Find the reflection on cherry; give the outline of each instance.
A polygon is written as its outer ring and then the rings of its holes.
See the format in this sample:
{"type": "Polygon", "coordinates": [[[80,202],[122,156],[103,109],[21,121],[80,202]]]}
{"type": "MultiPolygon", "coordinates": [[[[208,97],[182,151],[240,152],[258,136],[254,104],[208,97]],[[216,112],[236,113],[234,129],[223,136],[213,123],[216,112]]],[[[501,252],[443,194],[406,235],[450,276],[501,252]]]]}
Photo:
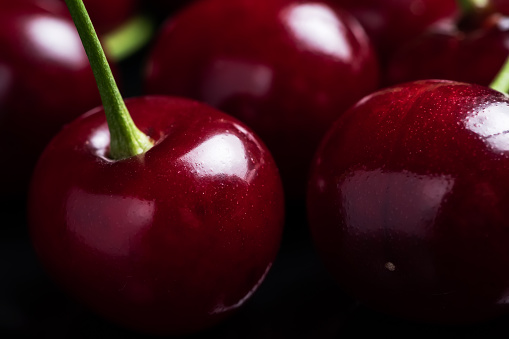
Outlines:
{"type": "Polygon", "coordinates": [[[26,192],[31,172],[40,153],[52,136],[66,123],[88,110],[100,104],[100,98],[88,60],[75,27],[69,16],[57,15],[59,6],[53,11],[53,6],[61,4],[42,0],[38,2],[25,1],[19,2],[1,2],[0,7],[0,101],[0,143],[9,146],[4,148],[3,156],[6,160],[0,171],[0,191],[11,196],[23,196],[26,192]],[[47,10],[46,3],[53,4],[47,10]]]}
{"type": "Polygon", "coordinates": [[[313,163],[308,195],[308,208],[312,235],[316,246],[330,270],[345,289],[371,307],[398,316],[415,320],[446,323],[484,320],[508,311],[509,272],[505,269],[509,264],[509,234],[507,228],[509,197],[509,133],[509,99],[506,95],[488,88],[464,83],[425,80],[391,87],[366,97],[339,119],[324,138],[313,163]]]}
{"type": "Polygon", "coordinates": [[[404,45],[394,53],[388,63],[384,80],[388,85],[423,79],[443,79],[467,82],[488,86],[492,81],[501,68],[509,54],[509,17],[498,14],[486,14],[481,12],[474,13],[460,21],[446,25],[437,26],[404,45]]]}
{"type": "Polygon", "coordinates": [[[38,256],[52,278],[70,294],[99,314],[128,328],[155,334],[175,334],[192,333],[215,324],[243,305],[260,285],[270,268],[279,248],[284,220],[283,191],[278,171],[268,150],[247,127],[235,119],[200,103],[165,97],[143,97],[126,100],[127,107],[137,126],[155,141],[154,146],[145,153],[122,160],[112,160],[109,156],[110,137],[104,112],[98,108],[67,125],[49,144],[39,161],[32,181],[29,208],[31,237],[38,256]]]}
{"type": "Polygon", "coordinates": [[[397,49],[403,44],[421,34],[429,27],[441,21],[453,20],[457,12],[457,1],[453,0],[329,0],[343,7],[349,11],[360,21],[375,45],[381,57],[385,60],[397,49]]]}
{"type": "Polygon", "coordinates": [[[208,103],[242,120],[258,134],[271,150],[281,171],[288,198],[303,198],[307,172],[311,158],[320,138],[333,121],[358,99],[378,86],[378,67],[370,41],[357,21],[347,13],[320,1],[304,1],[206,0],[196,2],[168,20],[155,43],[148,62],[146,76],[146,93],[167,94],[189,97],[208,103]]]}

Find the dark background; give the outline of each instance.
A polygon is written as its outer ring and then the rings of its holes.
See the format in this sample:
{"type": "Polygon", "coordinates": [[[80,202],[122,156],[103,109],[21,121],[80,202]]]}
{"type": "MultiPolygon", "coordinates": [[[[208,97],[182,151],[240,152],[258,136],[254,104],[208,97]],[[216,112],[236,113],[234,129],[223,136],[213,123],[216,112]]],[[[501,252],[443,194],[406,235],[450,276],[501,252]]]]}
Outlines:
{"type": "MultiPolygon", "coordinates": [[[[465,338],[507,338],[509,334],[509,316],[478,324],[455,326],[442,326],[413,323],[372,311],[344,294],[328,274],[314,250],[308,233],[303,206],[291,205],[288,210],[286,227],[280,252],[267,278],[250,300],[233,316],[214,328],[184,338],[247,338],[357,338],[375,335],[380,338],[393,337],[403,337],[432,338],[436,336],[451,336],[465,338]]],[[[7,224],[2,223],[0,234],[0,338],[67,338],[80,339],[147,338],[151,337],[121,328],[98,317],[62,293],[45,274],[38,262],[29,240],[22,202],[3,202],[0,212],[7,224]]]]}

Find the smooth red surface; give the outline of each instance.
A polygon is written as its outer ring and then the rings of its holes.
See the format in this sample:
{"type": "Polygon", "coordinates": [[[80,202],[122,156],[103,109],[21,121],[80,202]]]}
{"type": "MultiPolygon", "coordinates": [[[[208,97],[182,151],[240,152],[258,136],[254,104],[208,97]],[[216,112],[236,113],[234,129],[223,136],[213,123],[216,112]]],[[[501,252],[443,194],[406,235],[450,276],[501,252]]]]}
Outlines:
{"type": "Polygon", "coordinates": [[[505,95],[482,86],[444,81],[422,81],[390,88],[368,96],[338,120],[328,133],[316,154],[308,191],[308,214],[314,243],[328,267],[344,289],[371,307],[400,317],[433,322],[466,322],[482,320],[508,311],[509,293],[509,141],[509,98],[505,95]]]}
{"type": "Polygon", "coordinates": [[[352,13],[361,23],[377,48],[380,54],[384,59],[402,44],[410,40],[424,32],[428,27],[442,20],[450,20],[456,15],[457,10],[456,0],[328,0],[343,7],[352,13]]]}
{"type": "Polygon", "coordinates": [[[101,103],[99,93],[88,60],[73,22],[68,16],[56,14],[65,9],[58,1],[15,1],[0,1],[0,143],[2,147],[2,166],[0,166],[0,185],[1,199],[7,199],[14,195],[25,195],[30,174],[40,153],[46,144],[62,125],[101,103]]]}
{"type": "Polygon", "coordinates": [[[454,24],[432,30],[405,45],[394,54],[387,66],[386,83],[390,85],[420,79],[443,79],[468,82],[488,86],[493,80],[501,68],[509,54],[509,17],[495,15],[487,18],[475,26],[465,30],[458,29],[454,24]]]}
{"type": "Polygon", "coordinates": [[[167,21],[154,45],[149,57],[146,73],[146,93],[167,94],[189,97],[208,103],[244,121],[266,142],[280,168],[288,199],[304,197],[307,172],[312,156],[319,141],[330,124],[358,99],[378,87],[378,66],[370,43],[362,28],[353,17],[320,1],[205,0],[197,2],[167,21]]]}
{"type": "Polygon", "coordinates": [[[260,140],[238,121],[205,105],[181,99],[147,97],[127,100],[126,104],[137,126],[156,141],[155,146],[144,154],[121,161],[112,161],[107,158],[109,135],[103,110],[96,109],[70,124],[55,137],[43,153],[34,174],[29,202],[29,217],[31,238],[39,258],[50,274],[65,290],[99,314],[128,328],[155,334],[175,334],[196,332],[217,322],[242,305],[256,289],[270,268],[279,248],[284,218],[283,193],[278,171],[270,154],[260,140]]]}
{"type": "Polygon", "coordinates": [[[139,5],[137,0],[83,0],[94,26],[98,33],[103,34],[107,33],[119,27],[135,15],[139,9],[139,5]]]}
{"type": "Polygon", "coordinates": [[[505,15],[509,15],[509,2],[506,0],[491,0],[491,3],[497,12],[498,11],[505,15]]]}

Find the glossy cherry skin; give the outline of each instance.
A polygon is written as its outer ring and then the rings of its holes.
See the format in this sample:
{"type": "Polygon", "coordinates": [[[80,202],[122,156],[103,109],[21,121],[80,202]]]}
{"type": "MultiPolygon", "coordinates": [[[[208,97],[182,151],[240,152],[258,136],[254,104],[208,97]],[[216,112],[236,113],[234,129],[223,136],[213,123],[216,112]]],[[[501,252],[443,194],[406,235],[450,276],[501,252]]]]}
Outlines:
{"type": "Polygon", "coordinates": [[[509,54],[509,17],[497,15],[490,15],[474,26],[467,29],[461,29],[452,24],[437,27],[429,31],[405,45],[395,52],[388,63],[385,78],[385,84],[391,85],[414,80],[425,79],[443,79],[474,83],[487,86],[494,80],[509,54]]]}
{"type": "Polygon", "coordinates": [[[2,165],[0,169],[0,191],[3,199],[15,195],[25,195],[32,169],[44,147],[54,134],[66,123],[101,103],[100,98],[90,65],[75,27],[69,16],[57,14],[64,9],[59,1],[0,1],[0,144],[4,145],[2,149],[2,165]]]}
{"type": "Polygon", "coordinates": [[[126,104],[137,126],[155,140],[155,146],[142,155],[118,161],[108,159],[109,134],[103,110],[97,109],[66,126],[50,143],[41,157],[34,173],[29,202],[30,232],[37,254],[52,277],[72,295],[99,314],[128,328],[155,334],[180,334],[194,332],[218,322],[243,304],[254,292],[270,268],[280,245],[284,215],[282,187],[278,171],[270,154],[260,140],[245,126],[233,118],[200,103],[162,97],[144,97],[128,100],[126,104]]]}
{"type": "Polygon", "coordinates": [[[391,55],[393,51],[406,42],[423,33],[427,28],[436,23],[443,20],[452,20],[456,15],[458,10],[455,0],[328,0],[343,7],[352,13],[361,23],[377,48],[379,54],[384,60],[391,55]]]}
{"type": "Polygon", "coordinates": [[[347,13],[319,1],[204,0],[194,3],[169,20],[162,29],[150,55],[146,75],[146,93],[184,96],[205,102],[238,118],[252,128],[266,142],[280,169],[288,199],[304,199],[307,170],[318,142],[334,120],[359,98],[374,90],[378,85],[378,66],[369,40],[356,20],[347,13]]]}
{"type": "Polygon", "coordinates": [[[373,309],[413,320],[445,323],[479,321],[509,311],[509,178],[509,97],[483,86],[454,82],[429,80],[400,85],[377,92],[363,99],[336,122],[326,135],[313,162],[307,197],[309,223],[314,243],[325,263],[344,289],[373,309]]]}

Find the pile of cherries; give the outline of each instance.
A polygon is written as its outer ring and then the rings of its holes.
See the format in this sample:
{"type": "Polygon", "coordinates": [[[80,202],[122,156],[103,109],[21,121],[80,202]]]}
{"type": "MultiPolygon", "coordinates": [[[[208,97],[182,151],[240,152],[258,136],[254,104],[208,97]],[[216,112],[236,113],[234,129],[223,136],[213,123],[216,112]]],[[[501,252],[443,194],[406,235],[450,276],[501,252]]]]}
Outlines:
{"type": "Polygon", "coordinates": [[[25,203],[31,242],[45,271],[65,293],[108,321],[139,333],[176,336],[199,333],[224,321],[244,305],[263,283],[277,256],[291,220],[303,218],[316,253],[341,290],[370,309],[398,318],[430,324],[465,324],[482,322],[509,314],[509,62],[509,2],[501,0],[211,0],[182,1],[0,0],[0,140],[5,147],[0,176],[0,200],[25,203]],[[141,15],[152,19],[156,30],[137,55],[142,61],[133,78],[139,83],[127,83],[118,66],[130,62],[108,53],[112,35],[125,40],[130,22],[141,15]],[[126,89],[134,94],[124,102],[119,93],[126,89]],[[84,2],[99,37],[90,28],[84,2]]]}

